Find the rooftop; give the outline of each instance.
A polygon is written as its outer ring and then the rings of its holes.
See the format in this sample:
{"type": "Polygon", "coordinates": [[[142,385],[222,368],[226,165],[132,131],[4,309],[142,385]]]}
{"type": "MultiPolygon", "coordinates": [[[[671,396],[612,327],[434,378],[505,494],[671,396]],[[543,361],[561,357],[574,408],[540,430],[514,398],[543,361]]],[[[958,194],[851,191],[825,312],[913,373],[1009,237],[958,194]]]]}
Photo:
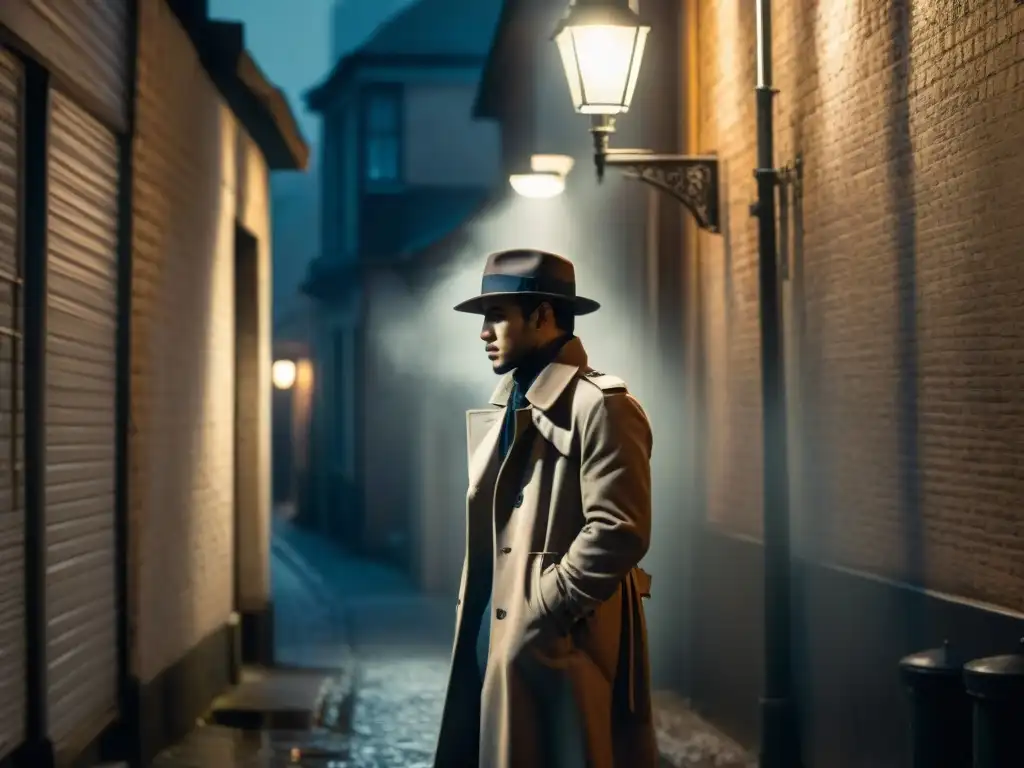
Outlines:
{"type": "Polygon", "coordinates": [[[384,22],[364,44],[338,61],[326,79],[307,93],[306,100],[312,110],[320,109],[328,97],[361,64],[409,63],[428,66],[436,59],[439,64],[482,65],[492,43],[502,4],[499,0],[418,0],[384,22]]]}

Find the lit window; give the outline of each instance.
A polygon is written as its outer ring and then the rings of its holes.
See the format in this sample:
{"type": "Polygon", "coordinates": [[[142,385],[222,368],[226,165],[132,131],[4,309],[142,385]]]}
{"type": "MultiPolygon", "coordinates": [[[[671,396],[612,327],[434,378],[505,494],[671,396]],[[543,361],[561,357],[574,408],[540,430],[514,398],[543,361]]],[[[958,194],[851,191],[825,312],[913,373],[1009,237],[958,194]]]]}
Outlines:
{"type": "Polygon", "coordinates": [[[365,178],[371,182],[398,182],[401,176],[401,113],[400,92],[396,89],[373,89],[366,93],[364,104],[364,128],[365,132],[364,153],[365,178]]]}

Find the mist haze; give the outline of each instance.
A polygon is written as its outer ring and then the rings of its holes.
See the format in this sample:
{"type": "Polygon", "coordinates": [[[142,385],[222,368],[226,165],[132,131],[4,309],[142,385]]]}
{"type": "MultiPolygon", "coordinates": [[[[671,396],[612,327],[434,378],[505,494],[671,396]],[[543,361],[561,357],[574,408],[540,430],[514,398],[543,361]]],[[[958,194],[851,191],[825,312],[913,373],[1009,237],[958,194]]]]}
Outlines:
{"type": "Polygon", "coordinates": [[[466,225],[467,236],[444,266],[433,268],[430,285],[415,288],[395,275],[376,281],[373,333],[368,342],[377,361],[374,390],[393,398],[392,419],[375,427],[391,435],[391,450],[397,451],[413,417],[426,447],[413,453],[424,457],[415,476],[405,480],[419,490],[408,503],[426,506],[410,516],[417,524],[444,527],[450,547],[444,552],[427,552],[419,570],[429,587],[441,591],[455,591],[464,554],[466,477],[465,410],[485,407],[498,379],[492,370],[479,337],[482,317],[452,310],[456,303],[479,293],[484,260],[492,252],[515,248],[537,248],[566,256],[574,262],[578,293],[601,302],[599,311],[577,318],[576,329],[594,369],[623,378],[649,415],[654,437],[652,472],[654,511],[651,549],[643,564],[654,576],[653,595],[647,606],[655,678],[677,675],[678,643],[674,640],[687,564],[680,561],[678,543],[685,534],[681,497],[690,491],[686,488],[683,421],[686,396],[680,374],[666,369],[660,357],[645,294],[647,264],[644,243],[636,243],[637,216],[646,216],[646,194],[633,195],[640,204],[623,208],[617,186],[636,182],[613,178],[598,186],[589,167],[585,164],[567,179],[574,192],[546,200],[531,200],[510,194],[466,225]],[[617,222],[613,236],[596,239],[591,223],[598,216],[617,222]],[[437,494],[436,509],[425,497],[437,494]],[[423,492],[425,482],[436,490],[423,492]]]}

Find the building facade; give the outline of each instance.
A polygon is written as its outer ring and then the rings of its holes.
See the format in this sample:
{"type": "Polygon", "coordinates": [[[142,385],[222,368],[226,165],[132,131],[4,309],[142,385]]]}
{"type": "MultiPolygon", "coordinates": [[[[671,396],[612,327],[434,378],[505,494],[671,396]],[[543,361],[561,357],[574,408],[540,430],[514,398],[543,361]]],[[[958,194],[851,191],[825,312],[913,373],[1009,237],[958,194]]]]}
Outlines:
{"type": "Polygon", "coordinates": [[[305,289],[317,302],[313,323],[315,382],[311,443],[312,489],[301,515],[352,548],[383,555],[405,565],[408,561],[408,511],[400,496],[385,495],[402,483],[401,445],[382,445],[383,422],[397,420],[402,406],[384,394],[394,380],[373,361],[378,350],[367,342],[368,306],[387,299],[370,291],[367,273],[404,261],[460,225],[486,198],[497,177],[498,152],[497,130],[473,120],[472,107],[487,45],[497,18],[497,3],[466,0],[424,0],[409,5],[382,25],[362,46],[340,59],[328,78],[308,95],[309,105],[322,115],[322,208],[321,255],[311,266],[305,289]],[[391,479],[380,478],[378,467],[390,464],[391,479]]]}
{"type": "Polygon", "coordinates": [[[302,166],[305,148],[280,98],[247,55],[240,26],[210,22],[203,2],[108,1],[100,15],[91,4],[14,1],[0,7],[0,188],[4,221],[0,243],[4,278],[3,487],[0,521],[4,551],[0,580],[0,765],[65,766],[98,757],[136,762],[179,736],[230,681],[233,616],[241,616],[246,654],[252,660],[268,654],[269,272],[267,181],[270,168],[302,166]]]}

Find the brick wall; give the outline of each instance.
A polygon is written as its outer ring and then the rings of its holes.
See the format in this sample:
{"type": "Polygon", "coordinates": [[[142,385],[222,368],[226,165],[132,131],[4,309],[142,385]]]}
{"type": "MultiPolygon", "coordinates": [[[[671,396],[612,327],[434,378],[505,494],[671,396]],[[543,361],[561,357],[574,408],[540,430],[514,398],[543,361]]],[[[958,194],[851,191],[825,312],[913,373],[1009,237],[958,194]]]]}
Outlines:
{"type": "MultiPolygon", "coordinates": [[[[1024,409],[1018,393],[1024,374],[1024,272],[1020,265],[1024,235],[1024,186],[1024,7],[1007,0],[982,3],[783,0],[774,4],[777,165],[802,152],[806,168],[801,212],[793,218],[785,293],[794,473],[808,481],[794,485],[795,529],[801,548],[824,560],[1024,610],[1024,519],[1018,510],[1024,484],[1021,462],[1024,409]]],[[[696,1],[699,48],[699,150],[717,150],[725,166],[726,236],[701,235],[699,255],[703,309],[709,519],[733,531],[760,535],[760,403],[756,224],[746,211],[754,196],[754,3],[696,1]]]]}
{"type": "MultiPolygon", "coordinates": [[[[259,240],[264,299],[261,322],[265,332],[260,379],[252,384],[264,391],[262,413],[269,425],[269,264],[265,166],[260,165],[203,69],[185,33],[162,0],[141,1],[137,123],[134,151],[134,232],[130,476],[132,596],[135,627],[133,670],[144,682],[152,678],[225,623],[233,607],[234,400],[234,239],[236,215],[259,240]]],[[[266,557],[242,562],[243,581],[266,596],[266,557]]],[[[269,465],[269,446],[260,444],[251,453],[260,466],[269,465]]],[[[253,506],[265,517],[269,494],[258,489],[253,506]]],[[[265,536],[254,523],[252,537],[265,536]]]]}

